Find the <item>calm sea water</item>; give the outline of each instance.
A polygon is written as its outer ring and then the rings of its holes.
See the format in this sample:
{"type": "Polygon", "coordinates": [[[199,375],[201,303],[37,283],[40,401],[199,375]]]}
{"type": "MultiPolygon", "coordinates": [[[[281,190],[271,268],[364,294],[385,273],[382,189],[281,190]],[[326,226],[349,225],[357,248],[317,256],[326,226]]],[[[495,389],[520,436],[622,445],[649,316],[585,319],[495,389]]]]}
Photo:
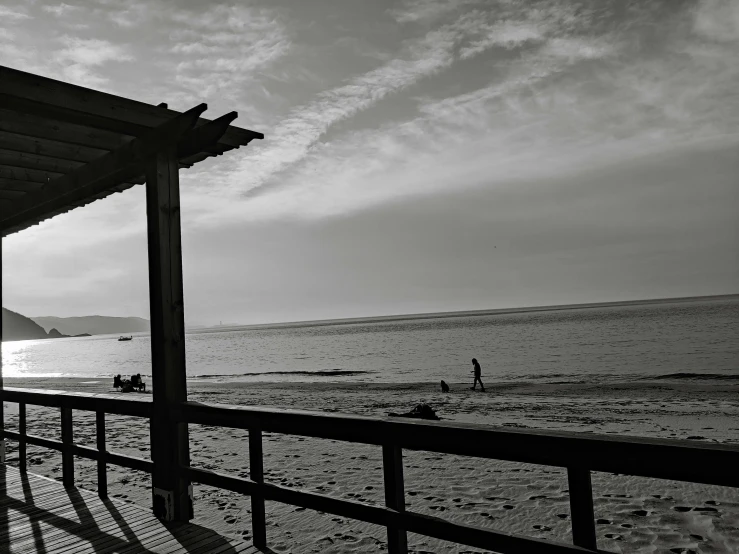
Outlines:
{"type": "MultiPolygon", "coordinates": [[[[739,297],[708,301],[490,315],[439,317],[401,321],[368,321],[325,325],[303,325],[195,331],[187,334],[187,366],[190,379],[229,379],[267,381],[425,382],[443,379],[453,382],[471,379],[471,357],[476,357],[482,365],[483,380],[595,381],[604,382],[668,376],[675,379],[739,379],[739,297]]],[[[85,338],[11,342],[3,343],[3,372],[6,377],[109,377],[118,373],[150,375],[150,338],[143,334],[126,343],[108,335],[85,338]]]]}

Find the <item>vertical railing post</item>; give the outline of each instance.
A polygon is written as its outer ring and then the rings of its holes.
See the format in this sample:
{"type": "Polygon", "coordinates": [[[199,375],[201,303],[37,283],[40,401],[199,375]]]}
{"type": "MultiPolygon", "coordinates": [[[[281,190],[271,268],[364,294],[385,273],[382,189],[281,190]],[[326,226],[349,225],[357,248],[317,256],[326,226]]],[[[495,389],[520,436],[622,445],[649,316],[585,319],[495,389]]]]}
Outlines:
{"type": "Polygon", "coordinates": [[[67,407],[61,407],[61,436],[63,445],[62,456],[62,467],[63,483],[65,487],[74,487],[74,458],[72,450],[73,438],[73,430],[72,409],[67,407]]]}
{"type": "Polygon", "coordinates": [[[590,470],[583,468],[576,468],[570,467],[567,469],[572,526],[573,543],[577,546],[594,550],[597,548],[590,470]]]}
{"type": "Polygon", "coordinates": [[[27,454],[26,431],[26,402],[18,402],[19,416],[19,435],[20,435],[18,447],[19,463],[19,467],[20,471],[25,472],[27,471],[27,454]]]}
{"type": "Polygon", "coordinates": [[[105,412],[102,410],[96,410],[96,444],[98,452],[97,468],[98,480],[98,494],[100,498],[107,498],[108,494],[107,489],[107,465],[105,459],[106,448],[105,431],[105,412]]]}
{"type": "MultiPolygon", "coordinates": [[[[248,430],[249,442],[249,468],[250,478],[252,481],[261,485],[264,483],[263,464],[263,449],[261,429],[252,427],[248,430]]],[[[258,548],[265,548],[267,543],[266,536],[266,523],[265,502],[263,494],[251,494],[253,545],[258,548]]]]}
{"type": "MultiPolygon", "coordinates": [[[[398,445],[387,444],[383,446],[383,461],[385,500],[386,506],[399,514],[405,511],[404,481],[403,474],[402,449],[398,445]]],[[[387,529],[388,549],[389,554],[407,554],[408,550],[407,541],[407,535],[406,530],[394,525],[389,525],[387,529]]]]}

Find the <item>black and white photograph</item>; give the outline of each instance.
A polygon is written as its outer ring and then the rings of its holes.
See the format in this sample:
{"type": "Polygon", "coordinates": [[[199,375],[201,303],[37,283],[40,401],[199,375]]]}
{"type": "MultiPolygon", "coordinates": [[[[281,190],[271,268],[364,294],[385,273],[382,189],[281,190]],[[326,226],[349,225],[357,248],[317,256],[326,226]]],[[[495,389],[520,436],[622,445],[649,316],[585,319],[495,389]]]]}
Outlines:
{"type": "Polygon", "coordinates": [[[538,554],[739,554],[739,0],[0,0],[0,554],[538,554]]]}

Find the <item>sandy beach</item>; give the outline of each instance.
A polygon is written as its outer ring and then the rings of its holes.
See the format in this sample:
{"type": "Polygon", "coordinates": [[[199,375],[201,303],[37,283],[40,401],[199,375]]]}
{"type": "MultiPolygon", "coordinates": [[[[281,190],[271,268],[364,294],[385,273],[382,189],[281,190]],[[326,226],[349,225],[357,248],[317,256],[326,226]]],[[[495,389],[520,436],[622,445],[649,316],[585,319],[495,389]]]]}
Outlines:
{"type": "MultiPolygon", "coordinates": [[[[210,382],[189,381],[190,400],[214,403],[303,409],[380,416],[405,411],[422,402],[428,402],[444,420],[495,425],[729,443],[739,443],[739,383],[733,381],[627,382],[605,386],[581,383],[486,383],[487,393],[471,392],[467,383],[451,383],[451,393],[441,394],[436,383],[413,384],[265,383],[210,382]]],[[[407,509],[474,525],[537,537],[571,542],[566,472],[557,468],[419,452],[404,451],[407,509]]],[[[739,552],[739,492],[734,489],[597,473],[592,476],[599,548],[615,552],[739,552]]],[[[269,482],[378,505],[383,501],[381,450],[376,447],[265,433],[265,473],[269,482]]],[[[267,503],[268,541],[276,552],[370,552],[386,549],[384,528],[276,503],[267,503]]],[[[248,474],[247,432],[194,425],[190,427],[192,465],[243,476],[248,474]]],[[[195,485],[196,522],[233,536],[251,537],[249,499],[231,492],[195,485]]],[[[148,423],[135,418],[107,416],[107,441],[112,451],[149,458],[148,423]]],[[[109,465],[109,494],[144,505],[150,505],[149,476],[109,465]]],[[[5,386],[111,393],[111,382],[97,379],[5,379],[5,386]]],[[[28,407],[28,432],[50,438],[59,438],[56,409],[28,407]]],[[[29,446],[29,471],[57,478],[61,476],[61,454],[29,446]]],[[[412,552],[477,552],[471,549],[410,534],[409,541],[412,552]]],[[[95,441],[94,414],[75,412],[75,442],[93,446],[95,441]]],[[[96,473],[94,462],[76,459],[76,484],[95,491],[96,473]]],[[[17,429],[17,405],[6,402],[6,427],[17,429]]],[[[9,442],[10,465],[17,463],[15,443],[9,442]]]]}

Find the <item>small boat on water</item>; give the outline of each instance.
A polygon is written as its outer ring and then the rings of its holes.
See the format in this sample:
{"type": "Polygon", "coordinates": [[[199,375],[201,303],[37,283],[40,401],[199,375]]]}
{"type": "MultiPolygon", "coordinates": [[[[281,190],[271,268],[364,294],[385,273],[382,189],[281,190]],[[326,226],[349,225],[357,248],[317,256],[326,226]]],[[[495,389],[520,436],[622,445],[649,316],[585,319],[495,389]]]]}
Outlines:
{"type": "Polygon", "coordinates": [[[126,336],[120,336],[118,339],[118,341],[130,341],[132,340],[132,336],[124,337],[126,336]]]}

